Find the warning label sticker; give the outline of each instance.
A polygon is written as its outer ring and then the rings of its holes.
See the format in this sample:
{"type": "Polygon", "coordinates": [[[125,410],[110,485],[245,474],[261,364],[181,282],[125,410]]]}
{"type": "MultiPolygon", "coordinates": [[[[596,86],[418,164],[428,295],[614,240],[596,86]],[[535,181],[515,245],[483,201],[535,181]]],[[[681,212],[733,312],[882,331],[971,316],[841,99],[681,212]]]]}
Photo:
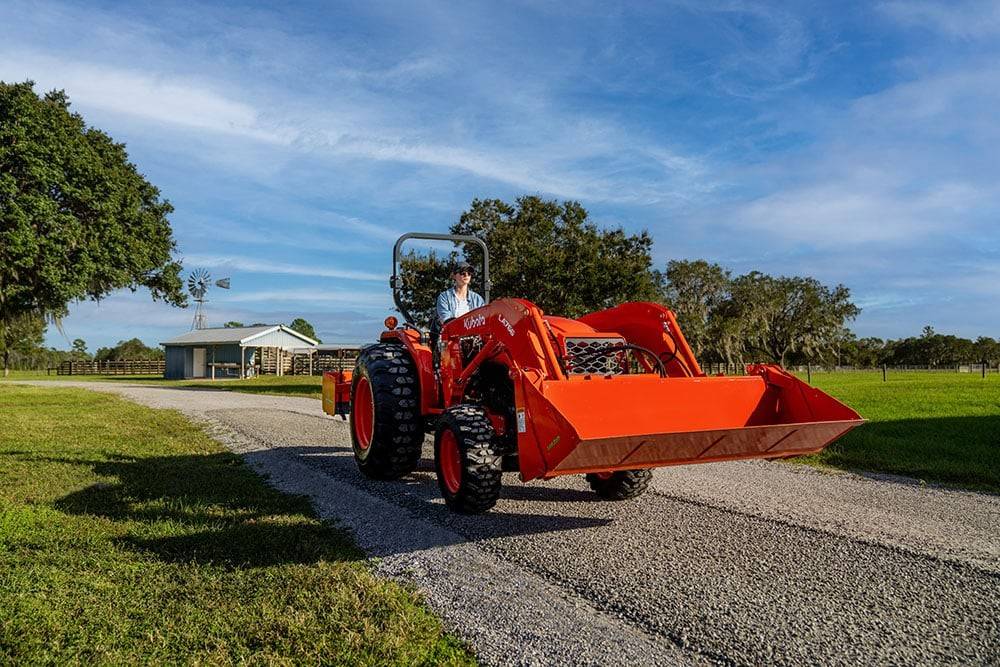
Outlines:
{"type": "Polygon", "coordinates": [[[523,408],[517,410],[517,429],[518,433],[526,433],[526,422],[525,411],[523,408]]]}

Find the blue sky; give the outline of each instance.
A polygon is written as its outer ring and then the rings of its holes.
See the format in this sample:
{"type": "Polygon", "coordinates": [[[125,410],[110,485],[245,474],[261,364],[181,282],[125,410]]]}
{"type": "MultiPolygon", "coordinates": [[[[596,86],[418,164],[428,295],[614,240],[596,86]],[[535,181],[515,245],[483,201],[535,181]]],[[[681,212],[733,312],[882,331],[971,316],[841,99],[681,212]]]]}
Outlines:
{"type": "MultiPolygon", "coordinates": [[[[815,3],[585,2],[134,3],[6,1],[0,4],[0,80],[36,80],[36,91],[62,87],[86,120],[126,143],[132,160],[177,208],[171,219],[185,266],[232,277],[233,290],[210,293],[209,322],[311,320],[325,342],[371,340],[392,305],[387,285],[392,241],[405,230],[445,231],[475,197],[511,199],[525,193],[582,201],[598,224],[652,232],[657,267],[672,258],[706,258],[734,270],[807,275],[848,285],[863,311],[853,327],[858,334],[895,337],[918,334],[923,325],[966,336],[1000,336],[1000,58],[1000,3],[950,2],[815,3]]],[[[192,314],[125,291],[100,302],[73,305],[61,333],[50,330],[48,344],[67,348],[67,339],[83,337],[91,349],[137,335],[152,344],[189,329],[192,314]]]]}

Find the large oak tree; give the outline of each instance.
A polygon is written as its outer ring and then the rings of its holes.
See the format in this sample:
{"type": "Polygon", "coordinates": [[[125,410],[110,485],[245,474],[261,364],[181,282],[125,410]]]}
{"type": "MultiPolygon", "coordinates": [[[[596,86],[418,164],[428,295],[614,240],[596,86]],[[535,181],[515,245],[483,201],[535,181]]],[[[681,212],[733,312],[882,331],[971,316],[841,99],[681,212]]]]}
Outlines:
{"type": "MultiPolygon", "coordinates": [[[[651,249],[652,239],[646,231],[631,236],[622,229],[602,229],[591,221],[586,210],[577,202],[544,200],[536,196],[522,196],[512,204],[497,199],[475,200],[451,228],[450,233],[475,236],[485,241],[491,256],[492,298],[517,297],[532,301],[549,314],[575,317],[624,302],[660,299],[659,274],[652,269],[651,249]]],[[[436,294],[449,285],[448,268],[457,255],[410,252],[403,257],[403,302],[421,324],[429,322],[436,294]]],[[[481,265],[481,250],[470,243],[461,253],[477,270],[481,265]]],[[[471,288],[481,292],[481,282],[471,288]]]]}
{"type": "Polygon", "coordinates": [[[665,275],[664,295],[667,304],[675,313],[685,337],[697,358],[704,359],[704,355],[716,342],[712,331],[720,325],[717,321],[720,306],[727,299],[731,283],[730,273],[719,265],[702,260],[670,260],[665,275]]]}
{"type": "Polygon", "coordinates": [[[129,160],[125,147],[100,130],[88,126],[80,115],[71,111],[66,93],[57,90],[38,97],[31,82],[9,84],[0,81],[0,349],[11,325],[25,317],[58,318],[72,301],[101,298],[118,289],[147,287],[154,299],[162,299],[176,306],[186,302],[179,273],[182,266],[171,257],[176,245],[168,219],[173,208],[129,160]]]}
{"type": "Polygon", "coordinates": [[[842,335],[845,324],[860,314],[860,310],[850,299],[850,290],[842,284],[831,288],[810,277],[775,277],[753,271],[733,280],[726,300],[719,306],[716,320],[718,327],[714,334],[725,359],[729,361],[744,358],[772,361],[786,366],[791,354],[798,353],[809,359],[819,360],[830,353],[842,335]]]}

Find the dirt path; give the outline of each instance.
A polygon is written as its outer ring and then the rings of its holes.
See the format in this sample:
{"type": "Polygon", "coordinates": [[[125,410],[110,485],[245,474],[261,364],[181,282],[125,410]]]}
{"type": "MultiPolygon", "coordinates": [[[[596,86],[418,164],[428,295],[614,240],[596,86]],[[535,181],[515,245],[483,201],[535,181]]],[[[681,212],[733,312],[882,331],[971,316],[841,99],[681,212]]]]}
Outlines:
{"type": "Polygon", "coordinates": [[[310,495],[320,513],[350,528],[384,573],[416,584],[451,628],[467,639],[485,664],[642,664],[691,663],[754,664],[1000,662],[1000,497],[767,463],[728,463],[657,470],[652,492],[627,504],[598,502],[579,476],[522,485],[513,474],[505,476],[505,492],[493,513],[469,518],[448,513],[438,495],[429,446],[418,472],[401,482],[379,483],[362,478],[354,465],[346,423],[324,416],[316,400],[161,387],[75,383],[83,388],[115,392],[149,406],[177,409],[210,423],[210,431],[283,490],[310,495]]]}

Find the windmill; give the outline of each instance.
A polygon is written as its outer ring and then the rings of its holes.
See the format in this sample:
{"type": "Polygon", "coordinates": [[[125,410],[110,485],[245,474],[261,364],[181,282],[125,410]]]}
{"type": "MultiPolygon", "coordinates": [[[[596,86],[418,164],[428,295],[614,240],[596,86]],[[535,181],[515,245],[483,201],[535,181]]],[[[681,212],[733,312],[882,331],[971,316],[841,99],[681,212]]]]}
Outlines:
{"type": "MultiPolygon", "coordinates": [[[[206,295],[211,283],[211,277],[207,270],[203,269],[194,269],[188,277],[188,289],[197,305],[192,325],[192,330],[197,329],[203,329],[207,328],[207,320],[204,305],[207,301],[206,295]]],[[[224,278],[216,281],[215,286],[225,289],[230,289],[230,278],[224,278]]]]}

